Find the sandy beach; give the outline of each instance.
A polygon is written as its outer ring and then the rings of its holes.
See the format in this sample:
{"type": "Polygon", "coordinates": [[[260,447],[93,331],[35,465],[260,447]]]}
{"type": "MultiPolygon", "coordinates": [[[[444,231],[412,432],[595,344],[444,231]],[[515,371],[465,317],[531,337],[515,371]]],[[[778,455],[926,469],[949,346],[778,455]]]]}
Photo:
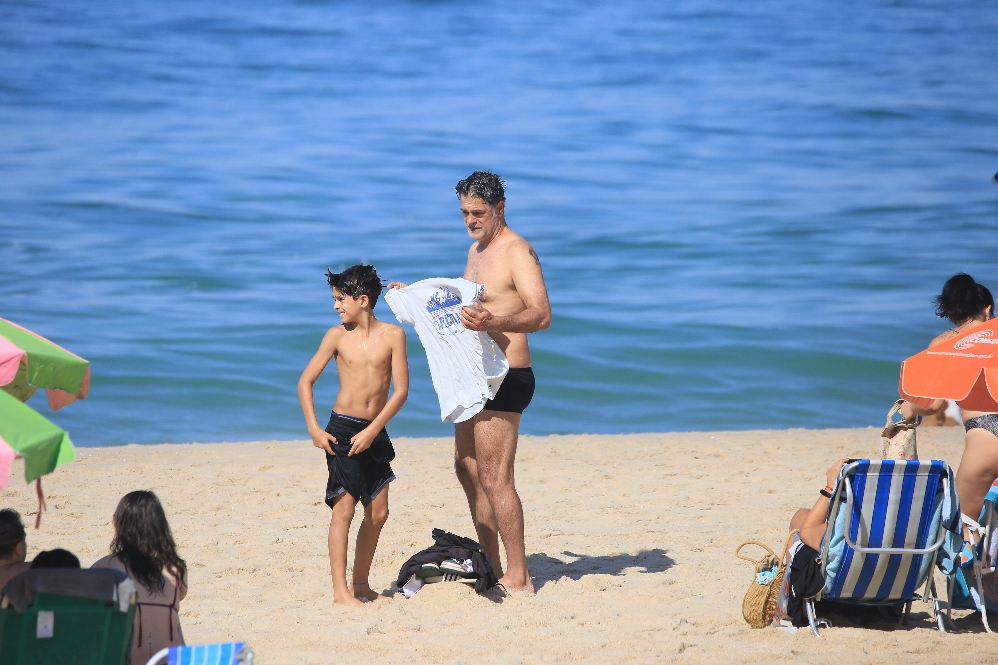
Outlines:
{"type": "MultiPolygon", "coordinates": [[[[181,606],[181,621],[188,644],[246,639],[262,664],[411,662],[415,663],[692,662],[937,663],[961,654],[998,657],[998,638],[982,634],[979,622],[968,622],[968,631],[944,636],[935,630],[926,604],[917,602],[907,629],[889,624],[827,630],[819,640],[803,629],[796,634],[750,629],[741,618],[740,603],[754,571],[732,555],[739,542],[754,538],[779,548],[793,509],[813,503],[829,461],[845,456],[867,457],[879,454],[879,429],[851,429],[522,437],[518,454],[517,481],[525,509],[528,559],[538,594],[484,597],[455,582],[427,586],[410,600],[397,595],[374,608],[344,609],[333,606],[326,549],[329,510],[322,501],[327,471],[321,454],[306,441],[163,445],[79,449],[77,460],[43,479],[48,505],[40,531],[28,530],[29,556],[54,547],[69,548],[87,565],[107,553],[113,508],[124,492],[149,488],[161,496],[183,557],[190,567],[190,594],[181,606]]],[[[388,592],[404,560],[430,543],[433,526],[474,537],[463,494],[452,472],[451,439],[396,439],[396,482],[391,485],[391,514],[373,563],[371,587],[388,592]]],[[[956,468],[964,445],[962,427],[919,431],[919,457],[944,459],[956,468]]],[[[33,523],[37,502],[18,462],[11,484],[0,496],[0,504],[21,510],[26,523],[33,523]]]]}

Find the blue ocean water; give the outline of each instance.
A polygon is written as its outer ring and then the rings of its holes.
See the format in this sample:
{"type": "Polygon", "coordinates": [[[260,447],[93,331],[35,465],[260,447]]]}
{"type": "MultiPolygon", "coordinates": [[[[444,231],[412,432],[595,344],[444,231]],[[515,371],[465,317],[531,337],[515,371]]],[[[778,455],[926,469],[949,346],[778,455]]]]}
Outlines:
{"type": "MultiPolygon", "coordinates": [[[[295,391],[297,377],[335,317],[323,272],[365,260],[392,281],[460,275],[468,244],[452,185],[475,169],[494,169],[507,181],[507,219],[541,256],[554,310],[552,329],[531,336],[539,388],[521,429],[530,434],[879,425],[895,396],[899,363],[947,326],[933,314],[931,300],[949,275],[966,270],[998,293],[998,76],[998,11],[981,2],[652,2],[253,2],[98,3],[37,1],[0,3],[0,313],[93,361],[91,397],[50,416],[83,445],[306,437],[295,391]]],[[[389,430],[395,435],[445,435],[421,346],[409,328],[412,396],[389,430]]],[[[331,368],[316,387],[320,421],[334,399],[337,377],[331,368]]]]}

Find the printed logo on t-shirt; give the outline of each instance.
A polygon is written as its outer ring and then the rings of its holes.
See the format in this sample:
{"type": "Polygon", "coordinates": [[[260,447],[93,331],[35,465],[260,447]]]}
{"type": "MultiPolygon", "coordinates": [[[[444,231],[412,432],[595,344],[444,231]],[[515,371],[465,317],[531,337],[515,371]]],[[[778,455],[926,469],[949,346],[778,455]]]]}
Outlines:
{"type": "Polygon", "coordinates": [[[458,334],[464,330],[459,314],[459,309],[462,303],[460,296],[445,288],[438,288],[427,301],[426,310],[432,315],[437,332],[442,336],[458,334]]]}

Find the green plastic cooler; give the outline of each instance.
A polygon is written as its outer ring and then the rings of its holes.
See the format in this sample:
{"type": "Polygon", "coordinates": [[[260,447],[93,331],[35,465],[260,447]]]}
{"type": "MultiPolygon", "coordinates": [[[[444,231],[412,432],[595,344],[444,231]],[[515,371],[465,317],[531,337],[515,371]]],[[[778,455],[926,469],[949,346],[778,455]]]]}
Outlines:
{"type": "Polygon", "coordinates": [[[108,569],[87,570],[73,569],[36,569],[17,575],[3,588],[0,600],[0,662],[4,665],[128,665],[136,598],[134,582],[124,572],[108,569]]]}

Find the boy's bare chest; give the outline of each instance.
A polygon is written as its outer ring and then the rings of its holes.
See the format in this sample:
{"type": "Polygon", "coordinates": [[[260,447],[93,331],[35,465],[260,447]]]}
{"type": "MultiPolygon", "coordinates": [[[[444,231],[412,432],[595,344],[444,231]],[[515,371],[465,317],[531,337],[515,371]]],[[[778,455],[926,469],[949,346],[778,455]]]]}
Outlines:
{"type": "Polygon", "coordinates": [[[337,356],[337,365],[352,368],[390,368],[392,355],[390,346],[386,343],[373,340],[346,340],[339,345],[337,356]]]}

